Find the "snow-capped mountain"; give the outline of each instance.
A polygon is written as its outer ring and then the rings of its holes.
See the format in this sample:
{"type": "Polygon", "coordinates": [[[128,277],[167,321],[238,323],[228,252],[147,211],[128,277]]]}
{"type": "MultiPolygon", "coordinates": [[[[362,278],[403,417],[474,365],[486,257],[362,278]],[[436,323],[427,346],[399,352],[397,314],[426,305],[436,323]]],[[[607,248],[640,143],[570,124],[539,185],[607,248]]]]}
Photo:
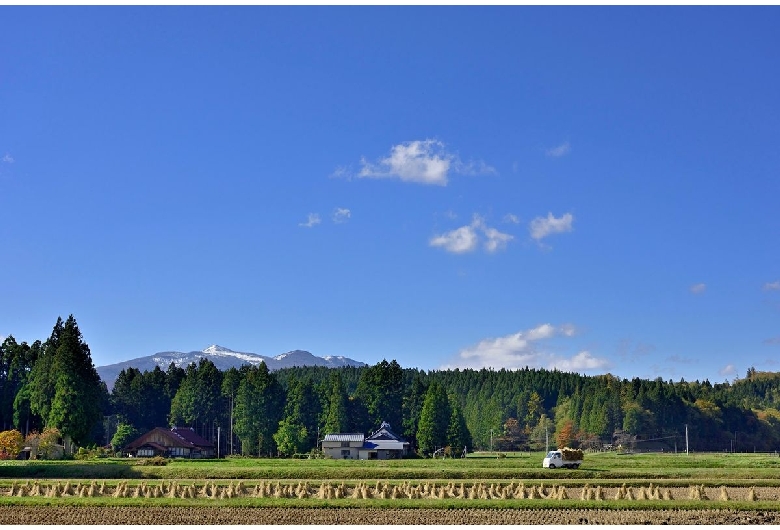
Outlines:
{"type": "Polygon", "coordinates": [[[117,377],[122,370],[131,367],[143,371],[152,371],[156,365],[166,371],[171,362],[180,367],[185,367],[193,362],[197,363],[201,358],[207,358],[212,361],[217,368],[223,371],[233,367],[237,368],[244,364],[258,365],[263,361],[271,371],[296,366],[322,366],[331,367],[354,366],[365,366],[365,363],[341,356],[334,356],[318,357],[307,351],[295,350],[272,357],[246,352],[237,352],[221,346],[214,344],[201,351],[194,351],[186,353],[173,351],[163,352],[114,364],[96,367],[98,374],[106,383],[110,392],[117,377]]]}

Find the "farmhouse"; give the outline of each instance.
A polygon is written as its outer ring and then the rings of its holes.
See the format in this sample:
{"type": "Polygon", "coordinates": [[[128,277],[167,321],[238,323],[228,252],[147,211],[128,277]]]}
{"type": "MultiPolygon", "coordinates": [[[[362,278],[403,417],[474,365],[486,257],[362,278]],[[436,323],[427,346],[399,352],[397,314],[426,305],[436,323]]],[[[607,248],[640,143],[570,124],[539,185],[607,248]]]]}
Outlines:
{"type": "Polygon", "coordinates": [[[410,450],[410,444],[392,432],[390,425],[383,421],[380,427],[376,432],[367,437],[360,433],[339,433],[326,435],[322,443],[322,451],[327,456],[339,459],[359,459],[363,460],[400,458],[409,454],[410,450]]]}
{"type": "Polygon", "coordinates": [[[191,428],[181,427],[174,427],[169,430],[165,428],[157,427],[138,438],[124,447],[123,452],[131,456],[145,457],[158,456],[163,456],[197,458],[209,458],[215,456],[215,448],[214,444],[197,435],[191,428]]]}

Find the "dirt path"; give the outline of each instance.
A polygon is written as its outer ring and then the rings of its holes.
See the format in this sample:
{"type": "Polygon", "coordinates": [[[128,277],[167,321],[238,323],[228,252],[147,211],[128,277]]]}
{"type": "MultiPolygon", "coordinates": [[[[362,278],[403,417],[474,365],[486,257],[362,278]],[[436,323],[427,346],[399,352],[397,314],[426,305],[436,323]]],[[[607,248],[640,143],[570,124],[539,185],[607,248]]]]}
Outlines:
{"type": "Polygon", "coordinates": [[[431,524],[481,524],[485,525],[524,524],[670,524],[680,525],[697,524],[747,524],[751,525],[780,524],[780,511],[692,510],[652,510],[520,509],[374,509],[352,508],[347,509],[283,508],[124,507],[42,507],[0,506],[0,524],[141,524],[145,525],[184,524],[346,524],[358,525],[379,524],[406,525],[431,524]]]}

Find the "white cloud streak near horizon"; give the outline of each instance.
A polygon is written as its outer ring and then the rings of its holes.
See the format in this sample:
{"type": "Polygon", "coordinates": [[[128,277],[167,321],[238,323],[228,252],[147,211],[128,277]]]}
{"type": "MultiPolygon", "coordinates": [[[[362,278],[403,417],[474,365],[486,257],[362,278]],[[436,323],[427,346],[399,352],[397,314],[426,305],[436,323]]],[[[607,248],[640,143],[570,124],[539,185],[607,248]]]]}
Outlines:
{"type": "Polygon", "coordinates": [[[309,213],[306,223],[299,223],[299,226],[304,227],[310,228],[318,224],[320,224],[321,220],[319,214],[315,213],[309,213]]]}
{"type": "Polygon", "coordinates": [[[553,234],[558,233],[571,232],[573,229],[572,225],[574,218],[571,213],[565,213],[558,219],[549,211],[547,217],[535,217],[529,224],[529,231],[532,238],[538,241],[553,234]]]}
{"type": "Polygon", "coordinates": [[[481,240],[479,233],[480,231],[486,239],[482,247],[489,253],[493,253],[499,250],[505,249],[509,241],[515,239],[511,234],[503,233],[494,228],[487,226],[483,218],[474,213],[472,223],[442,234],[432,237],[429,241],[430,246],[442,248],[447,251],[453,253],[460,254],[475,251],[481,240]]]}
{"type": "MultiPolygon", "coordinates": [[[[450,173],[469,175],[478,175],[495,173],[495,169],[481,161],[464,163],[457,155],[446,151],[445,144],[437,140],[428,139],[406,142],[392,146],[389,156],[380,159],[375,163],[371,163],[364,158],[360,159],[362,167],[357,176],[361,178],[397,178],[402,181],[430,185],[446,186],[450,173]]],[[[340,167],[339,173],[343,173],[340,167]]]]}
{"type": "Polygon", "coordinates": [[[6,153],[4,156],[3,155],[2,162],[7,163],[14,163],[15,160],[14,159],[10,154],[6,153]]]}
{"type": "Polygon", "coordinates": [[[556,327],[549,323],[501,337],[484,339],[475,345],[461,350],[450,364],[441,367],[441,369],[467,368],[476,369],[486,368],[501,369],[520,369],[526,366],[537,368],[555,369],[572,372],[578,372],[609,368],[609,363],[606,359],[596,357],[587,350],[583,350],[570,357],[564,357],[554,353],[540,350],[539,343],[554,337],[572,337],[575,333],[574,327],[569,324],[556,327]]]}
{"type": "Polygon", "coordinates": [[[733,364],[729,364],[718,371],[719,375],[725,376],[736,375],[737,371],[734,365],[733,364]]]}

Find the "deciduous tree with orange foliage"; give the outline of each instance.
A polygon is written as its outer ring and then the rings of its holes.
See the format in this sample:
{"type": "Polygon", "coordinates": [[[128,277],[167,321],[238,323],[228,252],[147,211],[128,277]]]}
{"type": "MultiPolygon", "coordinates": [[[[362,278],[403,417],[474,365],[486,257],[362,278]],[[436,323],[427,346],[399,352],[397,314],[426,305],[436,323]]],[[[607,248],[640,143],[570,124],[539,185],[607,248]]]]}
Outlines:
{"type": "Polygon", "coordinates": [[[571,420],[567,420],[560,429],[556,432],[555,437],[558,448],[568,447],[572,445],[575,440],[575,428],[573,423],[571,420]]]}

